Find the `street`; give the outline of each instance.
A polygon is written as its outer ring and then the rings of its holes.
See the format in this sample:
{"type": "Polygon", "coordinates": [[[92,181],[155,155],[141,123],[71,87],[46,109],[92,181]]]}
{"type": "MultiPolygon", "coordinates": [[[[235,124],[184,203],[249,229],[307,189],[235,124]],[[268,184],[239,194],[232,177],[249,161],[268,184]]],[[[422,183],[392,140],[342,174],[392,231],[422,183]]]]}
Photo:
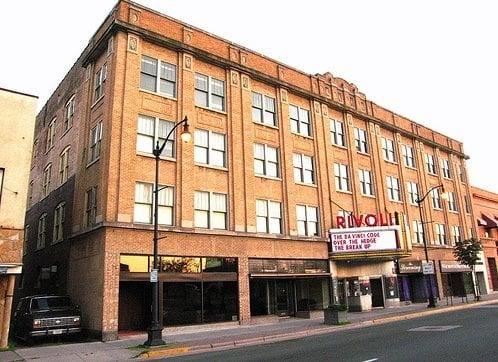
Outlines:
{"type": "Polygon", "coordinates": [[[498,361],[498,345],[497,341],[498,329],[498,303],[468,309],[375,326],[275,343],[174,358],[174,361],[282,361],[286,360],[299,361],[440,361],[498,361]]]}

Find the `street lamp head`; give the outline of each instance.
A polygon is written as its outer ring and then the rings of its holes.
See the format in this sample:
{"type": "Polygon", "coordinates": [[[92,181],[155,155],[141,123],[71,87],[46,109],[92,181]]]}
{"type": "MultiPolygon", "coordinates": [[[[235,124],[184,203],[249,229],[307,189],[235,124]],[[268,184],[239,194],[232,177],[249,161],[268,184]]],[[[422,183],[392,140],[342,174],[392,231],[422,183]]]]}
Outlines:
{"type": "Polygon", "coordinates": [[[180,138],[181,136],[182,141],[186,143],[188,143],[191,141],[192,137],[190,132],[189,131],[189,126],[187,117],[185,117],[183,121],[184,121],[183,129],[180,138]]]}

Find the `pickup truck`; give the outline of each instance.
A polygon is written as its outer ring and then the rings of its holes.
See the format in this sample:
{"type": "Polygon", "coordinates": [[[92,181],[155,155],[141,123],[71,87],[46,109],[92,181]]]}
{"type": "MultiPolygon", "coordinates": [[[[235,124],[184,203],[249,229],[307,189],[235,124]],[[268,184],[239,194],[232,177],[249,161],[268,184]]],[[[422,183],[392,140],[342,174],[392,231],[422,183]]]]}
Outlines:
{"type": "Polygon", "coordinates": [[[76,334],[81,332],[81,313],[79,308],[73,304],[68,296],[42,295],[23,297],[19,302],[15,311],[12,326],[12,332],[14,337],[22,339],[26,341],[32,341],[35,337],[76,334]]]}

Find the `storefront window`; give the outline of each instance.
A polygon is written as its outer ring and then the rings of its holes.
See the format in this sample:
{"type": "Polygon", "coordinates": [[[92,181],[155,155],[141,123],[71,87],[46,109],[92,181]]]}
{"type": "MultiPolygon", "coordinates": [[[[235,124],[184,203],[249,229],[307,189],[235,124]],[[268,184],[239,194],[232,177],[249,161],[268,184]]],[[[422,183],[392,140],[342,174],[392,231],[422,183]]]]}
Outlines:
{"type": "Polygon", "coordinates": [[[149,257],[141,255],[120,255],[120,270],[128,272],[149,272],[149,257]]]}
{"type": "Polygon", "coordinates": [[[182,283],[164,283],[163,294],[163,325],[170,325],[193,324],[202,323],[202,289],[201,282],[186,282],[182,283]]]}
{"type": "Polygon", "coordinates": [[[237,282],[203,282],[203,322],[205,323],[238,320],[238,293],[237,282]]]}
{"type": "Polygon", "coordinates": [[[202,258],[202,272],[237,272],[237,258],[220,258],[210,257],[208,258],[202,258]]]}
{"type": "Polygon", "coordinates": [[[200,273],[200,258],[186,257],[161,257],[161,271],[169,273],[200,273]]]}
{"type": "Polygon", "coordinates": [[[250,273],[269,273],[292,274],[305,274],[328,273],[328,262],[325,260],[304,260],[282,259],[249,259],[249,269],[250,273]]]}

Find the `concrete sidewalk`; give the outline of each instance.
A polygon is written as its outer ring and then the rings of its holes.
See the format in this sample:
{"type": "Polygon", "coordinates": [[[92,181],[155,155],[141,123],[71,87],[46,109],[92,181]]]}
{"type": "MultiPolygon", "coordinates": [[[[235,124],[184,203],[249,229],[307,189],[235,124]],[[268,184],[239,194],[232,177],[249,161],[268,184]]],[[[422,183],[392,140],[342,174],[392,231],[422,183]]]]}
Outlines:
{"type": "MultiPolygon", "coordinates": [[[[166,349],[154,349],[139,356],[143,358],[153,357],[157,358],[188,353],[206,351],[245,345],[268,343],[343,330],[358,328],[374,324],[386,323],[397,320],[413,318],[424,315],[460,309],[469,308],[473,306],[498,302],[498,294],[483,296],[481,302],[462,303],[461,298],[455,298],[453,306],[446,306],[446,300],[442,300],[436,309],[427,309],[426,303],[414,304],[359,313],[348,313],[350,324],[343,326],[331,326],[323,324],[323,319],[287,319],[272,324],[240,326],[235,323],[218,324],[201,326],[193,326],[177,328],[166,328],[163,333],[164,339],[168,344],[166,349]]],[[[50,361],[120,361],[132,359],[140,354],[141,350],[131,348],[142,344],[146,339],[146,334],[122,335],[118,341],[105,342],[76,343],[25,348],[19,348],[14,351],[0,352],[0,361],[21,361],[25,360],[50,361]]]]}

